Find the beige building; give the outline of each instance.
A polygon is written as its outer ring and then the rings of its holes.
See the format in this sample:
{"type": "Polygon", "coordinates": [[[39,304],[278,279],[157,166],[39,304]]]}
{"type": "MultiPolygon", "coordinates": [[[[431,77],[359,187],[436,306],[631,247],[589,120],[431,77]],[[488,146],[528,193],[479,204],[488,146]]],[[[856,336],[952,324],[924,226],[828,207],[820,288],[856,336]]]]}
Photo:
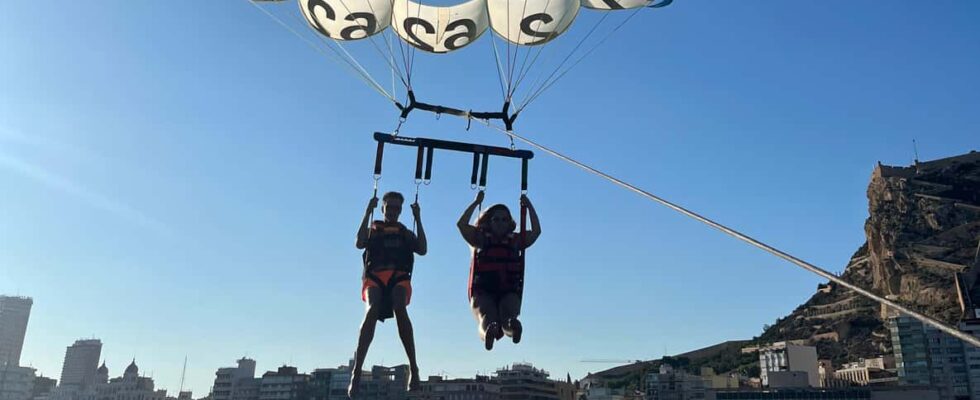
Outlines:
{"type": "Polygon", "coordinates": [[[420,394],[410,394],[411,399],[426,400],[501,400],[501,386],[488,376],[478,376],[474,378],[456,379],[445,379],[439,376],[430,376],[427,381],[422,382],[420,394]]]}
{"type": "Polygon", "coordinates": [[[740,387],[740,380],[738,376],[732,374],[718,375],[711,367],[701,367],[701,376],[704,380],[704,384],[707,389],[736,389],[740,387]]]}
{"type": "Polygon", "coordinates": [[[0,400],[29,400],[32,396],[34,387],[35,373],[35,369],[26,367],[21,367],[14,365],[4,364],[0,366],[0,400]]]}

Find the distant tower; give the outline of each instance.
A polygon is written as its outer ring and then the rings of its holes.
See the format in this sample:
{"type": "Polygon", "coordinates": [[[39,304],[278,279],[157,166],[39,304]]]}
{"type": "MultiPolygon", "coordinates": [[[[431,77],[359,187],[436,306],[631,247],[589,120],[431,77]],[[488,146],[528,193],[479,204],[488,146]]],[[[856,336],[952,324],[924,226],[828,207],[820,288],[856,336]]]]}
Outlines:
{"type": "Polygon", "coordinates": [[[108,382],[109,375],[109,371],[104,360],[102,364],[98,369],[95,376],[95,383],[100,384],[104,384],[108,382]]]}
{"type": "Polygon", "coordinates": [[[139,376],[139,371],[137,366],[135,363],[135,358],[134,358],[131,363],[125,370],[123,377],[124,378],[135,378],[139,376]]]}
{"type": "Polygon", "coordinates": [[[67,348],[62,371],[60,383],[60,387],[81,389],[96,381],[102,345],[101,341],[97,339],[92,339],[88,340],[78,340],[71,346],[67,348]]]}
{"type": "Polygon", "coordinates": [[[31,309],[33,303],[31,298],[25,297],[0,296],[0,366],[19,366],[20,359],[31,309]]]}

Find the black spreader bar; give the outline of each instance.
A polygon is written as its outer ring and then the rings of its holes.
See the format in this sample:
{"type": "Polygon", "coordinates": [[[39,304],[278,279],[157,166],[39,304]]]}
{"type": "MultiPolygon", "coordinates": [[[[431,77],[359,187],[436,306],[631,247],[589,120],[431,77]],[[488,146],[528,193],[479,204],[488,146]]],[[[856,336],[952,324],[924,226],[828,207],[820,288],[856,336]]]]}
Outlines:
{"type": "MultiPolygon", "coordinates": [[[[524,159],[532,159],[534,156],[533,152],[528,150],[513,150],[505,147],[491,146],[435,139],[421,138],[415,138],[403,136],[395,136],[388,134],[376,132],[373,137],[379,144],[379,149],[383,147],[382,143],[423,148],[429,148],[456,151],[474,154],[484,154],[504,157],[524,159]]],[[[383,150],[379,150],[378,152],[379,156],[383,150]]]]}

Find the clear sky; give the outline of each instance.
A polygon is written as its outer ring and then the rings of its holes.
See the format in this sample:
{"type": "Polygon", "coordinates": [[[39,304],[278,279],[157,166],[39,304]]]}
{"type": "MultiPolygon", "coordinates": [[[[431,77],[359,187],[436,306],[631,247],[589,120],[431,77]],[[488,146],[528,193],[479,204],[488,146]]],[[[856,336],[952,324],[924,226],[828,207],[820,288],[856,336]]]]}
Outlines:
{"type": "MultiPolygon", "coordinates": [[[[187,385],[198,397],[207,394],[216,370],[246,355],[257,360],[260,372],[288,363],[305,371],[347,363],[364,307],[359,299],[360,254],[353,246],[355,229],[372,190],[373,131],[391,131],[398,117],[392,105],[353,76],[242,0],[57,2],[7,1],[0,3],[0,293],[31,296],[35,300],[22,361],[58,378],[66,346],[80,338],[101,338],[111,377],[119,375],[132,358],[163,387],[176,392],[184,356],[188,357],[187,385]]],[[[917,139],[921,159],[941,158],[980,148],[980,2],[944,0],[931,2],[835,1],[679,1],[664,10],[644,10],[538,100],[520,118],[516,131],[828,269],[839,272],[863,241],[867,182],[876,161],[903,166],[913,159],[912,139],[917,139]]],[[[651,359],[728,340],[749,338],[808,298],[823,280],[542,153],[531,162],[531,196],[540,211],[544,234],[528,255],[523,344],[501,343],[489,354],[478,340],[465,295],[469,252],[453,224],[475,193],[469,189],[469,157],[439,153],[431,186],[422,187],[421,199],[431,254],[418,259],[411,308],[423,375],[469,376],[521,360],[575,378],[613,365],[581,363],[584,358],[651,359]]],[[[493,109],[501,102],[488,35],[469,48],[444,56],[418,55],[414,84],[421,98],[462,108],[493,109]]],[[[401,134],[508,145],[502,134],[475,125],[468,133],[464,120],[417,113],[410,117],[401,134]]],[[[517,165],[497,160],[492,165],[487,203],[517,204],[517,165]]],[[[413,152],[389,150],[381,189],[412,193],[413,152]]],[[[367,365],[405,362],[392,322],[380,325],[367,365]]],[[[383,60],[364,42],[348,46],[390,91],[383,60]]],[[[557,51],[571,46],[597,18],[585,11],[571,31],[554,43],[557,51]]],[[[307,34],[292,3],[266,6],[307,34]]]]}

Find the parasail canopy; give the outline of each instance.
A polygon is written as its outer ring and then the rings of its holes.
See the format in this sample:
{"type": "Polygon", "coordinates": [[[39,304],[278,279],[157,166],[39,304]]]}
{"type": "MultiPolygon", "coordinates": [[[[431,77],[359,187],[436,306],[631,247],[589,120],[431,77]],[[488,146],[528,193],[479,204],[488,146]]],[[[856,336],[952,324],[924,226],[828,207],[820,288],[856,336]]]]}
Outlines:
{"type": "Polygon", "coordinates": [[[379,33],[391,26],[400,39],[414,47],[432,53],[445,53],[462,48],[475,41],[489,28],[499,37],[514,45],[531,46],[544,44],[560,36],[572,25],[581,7],[603,11],[612,11],[665,5],[668,1],[640,0],[470,0],[451,6],[433,6],[410,0],[298,0],[301,11],[309,24],[322,35],[338,41],[346,41],[363,39],[379,33]]]}

